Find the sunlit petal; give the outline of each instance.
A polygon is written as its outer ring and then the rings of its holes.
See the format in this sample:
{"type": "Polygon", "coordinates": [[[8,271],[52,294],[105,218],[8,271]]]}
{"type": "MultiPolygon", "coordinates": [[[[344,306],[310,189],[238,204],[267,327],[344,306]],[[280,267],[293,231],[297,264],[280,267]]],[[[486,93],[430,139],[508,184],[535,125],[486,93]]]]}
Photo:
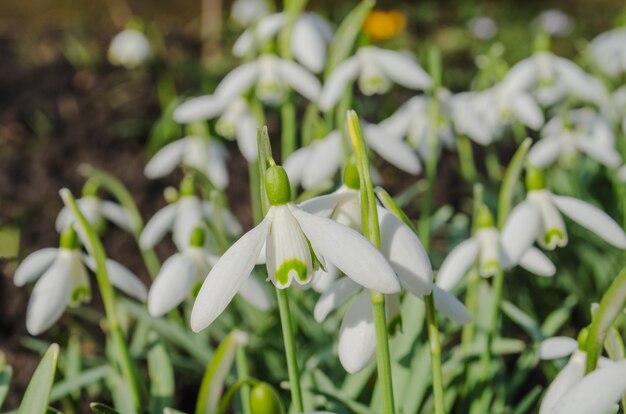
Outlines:
{"type": "Polygon", "coordinates": [[[506,258],[506,262],[511,266],[517,265],[521,257],[529,248],[537,238],[541,229],[541,218],[539,208],[533,203],[529,201],[524,201],[516,206],[510,213],[502,230],[501,234],[501,238],[503,254],[506,258]]]}
{"type": "Polygon", "coordinates": [[[435,308],[444,315],[457,324],[464,325],[470,322],[472,319],[471,315],[462,302],[445,290],[436,285],[433,285],[433,296],[435,304],[435,308]]]}
{"type": "Polygon", "coordinates": [[[366,367],[374,358],[376,337],[369,291],[363,291],[357,298],[345,315],[340,328],[338,347],[339,360],[348,373],[355,373],[366,367]]]}
{"type": "Polygon", "coordinates": [[[317,322],[322,322],[327,316],[330,313],[347,301],[352,295],[362,289],[362,287],[347,277],[342,277],[331,284],[318,300],[314,309],[314,317],[317,322]]]}
{"type": "Polygon", "coordinates": [[[50,267],[57,257],[59,249],[55,248],[45,248],[34,252],[27,256],[20,264],[16,270],[14,276],[14,284],[17,286],[22,286],[29,282],[36,280],[50,267]]]}
{"type": "Polygon", "coordinates": [[[468,271],[470,267],[477,259],[480,244],[476,238],[471,238],[462,242],[453,249],[444,260],[438,273],[436,279],[436,284],[445,291],[452,289],[468,271]]]}
{"type": "Polygon", "coordinates": [[[518,264],[525,269],[539,276],[550,277],[556,273],[556,267],[548,257],[540,250],[534,247],[530,247],[521,257],[518,264]]]}
{"type": "Polygon", "coordinates": [[[278,70],[286,82],[295,90],[308,99],[313,102],[317,101],[321,91],[321,85],[319,81],[316,77],[296,63],[280,59],[277,64],[278,70]]]}
{"type": "Polygon", "coordinates": [[[425,90],[432,86],[432,81],[424,69],[413,59],[409,56],[399,52],[392,50],[383,49],[372,47],[372,53],[375,57],[379,66],[380,66],[388,77],[397,83],[408,88],[425,90]]]}
{"type": "Polygon", "coordinates": [[[139,241],[140,248],[147,249],[153,247],[157,242],[161,240],[164,235],[171,229],[175,219],[178,204],[174,203],[164,207],[155,214],[146,224],[142,232],[139,241]]]}
{"type": "Polygon", "coordinates": [[[160,149],[145,166],[144,171],[145,176],[151,179],[155,179],[165,176],[173,171],[182,161],[187,143],[187,139],[183,138],[173,142],[160,149]]]}
{"type": "Polygon", "coordinates": [[[539,358],[543,360],[549,360],[561,358],[571,355],[578,347],[578,343],[574,338],[558,336],[560,337],[551,337],[541,342],[539,348],[539,358]]]}
{"type": "Polygon", "coordinates": [[[360,63],[358,57],[354,56],[347,59],[337,66],[331,74],[326,80],[321,92],[318,103],[320,110],[327,112],[337,103],[344,92],[349,82],[353,81],[358,76],[360,69],[360,63]]]}

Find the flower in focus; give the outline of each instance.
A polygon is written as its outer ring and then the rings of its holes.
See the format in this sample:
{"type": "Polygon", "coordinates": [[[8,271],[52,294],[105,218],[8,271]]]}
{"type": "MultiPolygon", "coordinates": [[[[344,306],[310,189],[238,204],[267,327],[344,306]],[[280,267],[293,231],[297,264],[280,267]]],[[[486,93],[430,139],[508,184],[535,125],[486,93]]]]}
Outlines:
{"type": "MultiPolygon", "coordinates": [[[[148,309],[150,314],[156,317],[164,315],[184,301],[202,282],[219,258],[207,253],[204,247],[204,230],[200,227],[196,227],[192,233],[189,245],[182,251],[174,254],[165,261],[151,287],[148,296],[148,309]]],[[[245,300],[260,310],[268,310],[271,303],[269,297],[262,284],[256,278],[250,277],[241,288],[239,292],[245,300]]]]}
{"type": "Polygon", "coordinates": [[[247,26],[252,24],[262,17],[270,13],[265,0],[235,0],[232,5],[231,14],[232,19],[241,26],[247,26]]]}
{"type": "Polygon", "coordinates": [[[470,19],[468,23],[468,27],[471,33],[474,37],[478,39],[485,40],[493,38],[497,33],[497,26],[494,20],[485,16],[481,16],[470,19]]]}
{"type": "Polygon", "coordinates": [[[254,86],[256,95],[260,100],[268,104],[280,104],[286,97],[290,87],[311,101],[317,101],[322,86],[317,78],[301,66],[294,62],[282,59],[272,54],[263,54],[253,61],[240,65],[227,74],[217,86],[214,94],[217,98],[231,101],[236,97],[240,97],[249,89],[254,86]]]}
{"type": "Polygon", "coordinates": [[[525,232],[511,225],[514,221],[507,221],[501,234],[494,225],[493,217],[487,207],[483,205],[478,214],[475,235],[456,246],[448,255],[442,264],[435,283],[442,289],[451,290],[468,271],[471,266],[478,261],[478,272],[483,277],[492,277],[499,268],[508,269],[518,264],[524,268],[541,276],[549,277],[554,275],[556,270],[554,265],[539,249],[532,247],[535,238],[532,232],[525,232]]]}
{"type": "Polygon", "coordinates": [[[591,231],[607,242],[621,249],[626,249],[626,234],[618,224],[602,210],[582,200],[572,197],[556,195],[546,188],[541,171],[532,166],[527,169],[526,183],[528,192],[525,200],[513,209],[509,218],[510,226],[519,230],[520,237],[532,236],[536,238],[540,246],[549,250],[565,246],[567,242],[567,233],[561,213],[565,214],[575,222],[591,231]]]}
{"type": "MultiPolygon", "coordinates": [[[[32,253],[22,261],[16,270],[14,277],[15,286],[22,286],[30,282],[37,281],[29,299],[26,317],[26,328],[31,335],[39,335],[53,325],[61,316],[67,306],[75,307],[91,300],[91,291],[86,266],[95,271],[95,264],[94,260],[82,254],[79,247],[77,234],[71,226],[61,232],[60,248],[45,248],[32,253]]],[[[145,301],[147,294],[147,290],[140,280],[128,269],[115,261],[107,259],[106,264],[109,279],[112,285],[138,300],[145,301]]]]}
{"type": "Polygon", "coordinates": [[[364,95],[384,94],[391,89],[392,81],[410,89],[423,90],[430,88],[432,84],[430,77],[411,55],[387,49],[383,49],[373,46],[366,46],[358,49],[355,55],[345,60],[335,68],[326,81],[321,92],[318,103],[320,109],[325,112],[333,108],[343,94],[348,83],[358,78],[358,87],[364,95]]]}
{"type": "Polygon", "coordinates": [[[565,114],[559,114],[548,121],[542,130],[542,139],[535,144],[528,153],[528,159],[535,167],[546,168],[558,159],[564,164],[571,164],[581,152],[594,159],[609,168],[617,168],[621,162],[621,158],[615,146],[615,137],[611,126],[604,116],[589,108],[572,110],[565,114]]]}
{"type": "Polygon", "coordinates": [[[112,40],[109,47],[108,54],[109,60],[115,65],[122,65],[128,69],[132,69],[147,61],[150,56],[151,50],[150,44],[147,38],[142,32],[131,29],[126,29],[115,36],[112,40]]]}
{"type": "Polygon", "coordinates": [[[607,75],[613,77],[617,77],[626,71],[626,28],[621,27],[602,33],[592,40],[589,45],[589,51],[596,64],[597,68],[607,75]]]}
{"type": "MultiPolygon", "coordinates": [[[[110,201],[101,199],[94,195],[86,195],[77,200],[78,207],[89,223],[93,227],[98,229],[101,225],[103,220],[106,219],[125,230],[131,233],[131,226],[129,217],[125,209],[117,203],[110,201]]],[[[55,225],[56,230],[60,233],[65,229],[73,225],[76,221],[72,212],[68,207],[64,206],[60,211],[56,218],[55,225]]]]}
{"type": "MultiPolygon", "coordinates": [[[[291,47],[293,55],[297,61],[313,73],[319,73],[324,69],[327,53],[327,46],[332,40],[334,35],[332,27],[325,18],[315,13],[305,12],[298,17],[292,29],[291,47]]],[[[244,31],[233,46],[233,55],[237,57],[244,57],[261,48],[264,43],[278,34],[284,26],[288,16],[284,13],[276,13],[261,18],[255,26],[244,31]]]]}
{"type": "Polygon", "coordinates": [[[256,161],[258,156],[257,151],[256,136],[257,124],[246,99],[236,96],[231,99],[223,99],[215,95],[205,95],[188,100],[176,108],[173,115],[175,121],[181,123],[188,123],[212,119],[219,116],[215,128],[217,134],[229,140],[236,139],[240,150],[244,157],[250,162],[256,161]]]}
{"type": "Polygon", "coordinates": [[[154,179],[166,176],[170,173],[179,165],[183,165],[191,167],[205,174],[212,184],[219,189],[223,189],[228,185],[229,177],[226,165],[226,161],[229,155],[225,147],[215,139],[199,136],[187,136],[166,145],[158,151],[146,165],[144,169],[144,173],[149,179],[154,179]]]}
{"type": "Polygon", "coordinates": [[[328,219],[312,215],[290,202],[290,185],[285,170],[278,166],[271,166],[265,176],[267,195],[271,206],[262,222],[243,236],[220,258],[206,278],[195,301],[191,317],[191,329],[198,332],[211,324],[223,311],[250,274],[264,246],[266,251],[266,264],[269,278],[278,289],[285,289],[294,282],[300,285],[308,285],[313,275],[314,260],[323,265],[333,264],[358,284],[381,293],[397,293],[400,289],[400,285],[391,267],[382,254],[366,239],[354,230],[328,219]]]}
{"type": "Polygon", "coordinates": [[[363,22],[363,31],[371,38],[376,41],[387,40],[394,37],[403,31],[406,26],[406,17],[401,13],[394,10],[388,12],[379,10],[371,11],[363,22]]]}
{"type": "MultiPolygon", "coordinates": [[[[189,180],[184,180],[180,192],[180,197],[177,201],[162,208],[147,222],[140,236],[139,244],[144,250],[153,247],[167,232],[171,231],[174,242],[179,250],[183,250],[187,247],[194,228],[200,226],[207,230],[205,221],[211,222],[216,218],[213,204],[207,201],[201,200],[194,194],[193,183],[189,180]]],[[[236,236],[241,234],[241,227],[236,218],[226,209],[222,209],[220,214],[225,230],[229,235],[236,236]]]]}

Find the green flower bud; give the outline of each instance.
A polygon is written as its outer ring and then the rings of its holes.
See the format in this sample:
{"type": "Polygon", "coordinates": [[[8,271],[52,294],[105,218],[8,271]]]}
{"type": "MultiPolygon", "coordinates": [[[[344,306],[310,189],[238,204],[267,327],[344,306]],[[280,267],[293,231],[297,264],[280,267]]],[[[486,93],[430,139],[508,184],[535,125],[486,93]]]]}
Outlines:
{"type": "Polygon", "coordinates": [[[477,213],[476,222],[476,227],[480,229],[481,228],[485,228],[494,227],[494,219],[492,214],[489,209],[486,205],[482,204],[479,209],[477,213]]]}
{"type": "Polygon", "coordinates": [[[360,189],[360,178],[355,156],[351,156],[348,162],[345,167],[343,177],[343,182],[348,188],[356,190],[360,189]]]}
{"type": "Polygon", "coordinates": [[[72,226],[70,226],[63,230],[60,236],[59,246],[62,248],[69,249],[73,250],[78,248],[79,246],[77,233],[72,226]]]}
{"type": "Polygon", "coordinates": [[[285,170],[280,166],[275,165],[267,168],[265,175],[265,184],[267,196],[269,201],[272,206],[277,206],[285,204],[291,201],[291,192],[289,179],[285,170]]]}
{"type": "Polygon", "coordinates": [[[541,190],[545,189],[546,187],[542,171],[536,167],[532,166],[527,166],[526,177],[526,186],[528,191],[532,191],[541,190]]]}
{"type": "Polygon", "coordinates": [[[259,382],[251,390],[250,398],[251,410],[253,414],[280,414],[284,413],[283,405],[278,395],[272,386],[264,382],[259,382]]]}
{"type": "Polygon", "coordinates": [[[182,181],[181,181],[179,194],[181,197],[184,196],[191,196],[195,195],[194,181],[193,176],[189,175],[186,175],[182,181]]]}
{"type": "Polygon", "coordinates": [[[203,228],[199,226],[196,226],[192,231],[190,238],[190,242],[189,243],[191,247],[200,247],[204,246],[205,240],[205,233],[203,228]]]}

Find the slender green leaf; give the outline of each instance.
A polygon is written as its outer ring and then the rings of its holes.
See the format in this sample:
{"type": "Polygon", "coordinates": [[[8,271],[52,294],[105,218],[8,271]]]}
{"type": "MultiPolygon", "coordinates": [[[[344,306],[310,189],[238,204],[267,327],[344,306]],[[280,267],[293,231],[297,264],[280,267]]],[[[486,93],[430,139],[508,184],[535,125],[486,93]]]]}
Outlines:
{"type": "Polygon", "coordinates": [[[81,389],[105,378],[110,373],[110,367],[107,365],[104,365],[86,370],[74,376],[61,381],[53,386],[50,396],[50,402],[57,401],[71,393],[79,393],[81,389]]]}
{"type": "Polygon", "coordinates": [[[150,412],[154,414],[161,414],[166,407],[172,404],[175,390],[175,382],[173,368],[166,350],[155,332],[151,332],[150,337],[150,345],[147,355],[148,371],[150,379],[150,412]]]}
{"type": "Polygon", "coordinates": [[[11,366],[5,365],[0,371],[0,408],[1,408],[8,393],[9,388],[12,377],[13,371],[11,366]]]}
{"type": "Polygon", "coordinates": [[[36,369],[27,388],[17,414],[42,414],[46,413],[49,398],[54,379],[59,352],[59,348],[58,344],[52,344],[45,353],[40,363],[36,369]]]}
{"type": "Polygon", "coordinates": [[[120,412],[109,406],[101,403],[92,403],[91,402],[90,407],[94,414],[121,414],[120,412]]]}

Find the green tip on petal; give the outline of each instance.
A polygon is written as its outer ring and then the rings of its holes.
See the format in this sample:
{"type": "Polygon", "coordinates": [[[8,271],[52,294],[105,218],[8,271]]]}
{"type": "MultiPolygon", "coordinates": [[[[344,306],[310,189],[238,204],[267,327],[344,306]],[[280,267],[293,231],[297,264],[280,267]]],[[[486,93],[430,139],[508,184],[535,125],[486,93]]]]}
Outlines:
{"type": "Polygon", "coordinates": [[[276,165],[268,167],[265,173],[265,186],[268,199],[271,205],[276,206],[283,205],[291,201],[291,192],[289,180],[286,172],[283,167],[276,165]]]}
{"type": "Polygon", "coordinates": [[[589,331],[589,327],[585,327],[580,331],[577,338],[578,343],[578,347],[581,351],[586,349],[587,340],[589,331]]]}
{"type": "Polygon", "coordinates": [[[259,382],[254,385],[250,393],[250,405],[252,414],[281,414],[285,412],[279,396],[272,386],[264,382],[259,382]]]}
{"type": "Polygon", "coordinates": [[[179,194],[181,195],[179,196],[191,196],[195,195],[194,180],[193,176],[191,175],[186,175],[182,181],[181,181],[179,194]]]}
{"type": "Polygon", "coordinates": [[[492,214],[489,209],[486,205],[482,204],[477,212],[476,225],[477,228],[485,228],[494,227],[494,219],[492,214]]]}
{"type": "Polygon", "coordinates": [[[565,236],[562,231],[556,228],[554,228],[547,230],[544,234],[544,242],[548,245],[553,245],[552,240],[556,238],[556,245],[557,243],[565,238],[565,236]]]}
{"type": "Polygon", "coordinates": [[[61,248],[73,250],[79,247],[78,237],[76,232],[72,226],[69,226],[61,232],[59,244],[61,248]]]}
{"type": "Polygon", "coordinates": [[[204,246],[205,240],[205,233],[203,228],[199,226],[196,226],[193,230],[190,237],[190,246],[193,247],[200,247],[204,246]]]}
{"type": "Polygon", "coordinates": [[[307,281],[308,273],[307,266],[300,260],[295,258],[293,259],[285,260],[277,270],[276,273],[275,278],[279,288],[285,288],[289,286],[289,276],[290,272],[294,271],[296,273],[296,277],[300,283],[304,283],[307,281]]]}
{"type": "Polygon", "coordinates": [[[84,286],[78,286],[72,291],[70,299],[70,305],[75,306],[88,302],[91,298],[91,293],[88,287],[84,286]]]}
{"type": "Polygon", "coordinates": [[[353,154],[349,159],[345,167],[343,177],[343,181],[346,186],[351,189],[358,190],[360,189],[360,180],[356,158],[353,154]]]}
{"type": "Polygon", "coordinates": [[[526,173],[526,186],[528,191],[542,190],[546,188],[543,174],[541,170],[534,166],[528,165],[526,173]]]}

